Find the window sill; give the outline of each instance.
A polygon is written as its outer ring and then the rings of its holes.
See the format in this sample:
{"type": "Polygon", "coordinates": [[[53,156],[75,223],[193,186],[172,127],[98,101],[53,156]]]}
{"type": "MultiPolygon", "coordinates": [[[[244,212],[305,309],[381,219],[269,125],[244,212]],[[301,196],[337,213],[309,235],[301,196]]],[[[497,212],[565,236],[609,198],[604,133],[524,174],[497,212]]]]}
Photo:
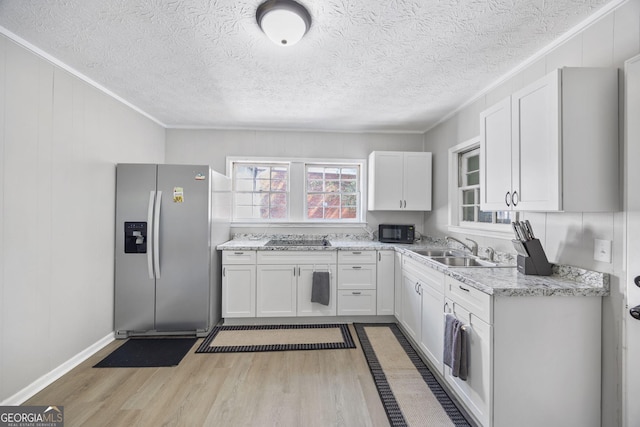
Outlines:
{"type": "Polygon", "coordinates": [[[314,228],[320,227],[329,228],[350,228],[357,227],[359,228],[367,225],[367,222],[342,222],[340,223],[334,222],[261,222],[231,222],[230,227],[240,227],[247,228],[251,227],[262,228],[291,228],[289,227],[314,228]]]}
{"type": "Polygon", "coordinates": [[[468,235],[480,236],[500,239],[511,240],[514,238],[512,230],[510,228],[503,231],[501,230],[492,230],[484,228],[477,227],[470,227],[448,225],[448,231],[468,235]]]}

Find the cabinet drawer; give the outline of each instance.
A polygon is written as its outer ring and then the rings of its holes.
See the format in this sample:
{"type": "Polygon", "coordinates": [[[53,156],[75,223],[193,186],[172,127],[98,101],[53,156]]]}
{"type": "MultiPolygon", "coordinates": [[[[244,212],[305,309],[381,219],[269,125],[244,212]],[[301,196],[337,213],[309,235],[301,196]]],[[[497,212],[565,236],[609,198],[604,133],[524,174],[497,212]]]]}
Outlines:
{"type": "Polygon", "coordinates": [[[338,253],[338,262],[345,264],[375,264],[377,261],[376,250],[357,251],[353,251],[341,250],[338,253]]]}
{"type": "Polygon", "coordinates": [[[377,270],[375,264],[366,264],[362,265],[338,265],[338,289],[376,289],[376,276],[377,270]]]}
{"type": "Polygon", "coordinates": [[[338,290],[338,315],[376,315],[376,290],[338,290]]]}
{"type": "Polygon", "coordinates": [[[304,264],[311,265],[315,264],[319,265],[336,264],[336,251],[320,250],[310,250],[308,251],[258,251],[257,258],[257,264],[304,264]]]}
{"type": "Polygon", "coordinates": [[[489,324],[492,324],[491,307],[492,297],[485,293],[450,277],[446,276],[446,280],[445,293],[446,297],[451,299],[455,304],[459,304],[468,311],[489,324]]]}
{"type": "Polygon", "coordinates": [[[224,250],[222,256],[222,264],[256,264],[256,251],[240,251],[224,250]]]}

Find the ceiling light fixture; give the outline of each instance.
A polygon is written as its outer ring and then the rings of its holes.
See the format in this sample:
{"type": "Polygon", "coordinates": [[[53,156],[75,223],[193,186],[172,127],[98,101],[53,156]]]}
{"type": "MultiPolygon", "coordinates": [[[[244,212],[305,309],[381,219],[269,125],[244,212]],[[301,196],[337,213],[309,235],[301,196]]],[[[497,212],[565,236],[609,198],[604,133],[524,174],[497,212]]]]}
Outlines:
{"type": "Polygon", "coordinates": [[[258,7],[256,13],[256,19],[258,24],[264,33],[275,43],[281,46],[292,46],[302,39],[311,26],[311,17],[307,10],[300,4],[292,0],[267,0],[258,7]]]}

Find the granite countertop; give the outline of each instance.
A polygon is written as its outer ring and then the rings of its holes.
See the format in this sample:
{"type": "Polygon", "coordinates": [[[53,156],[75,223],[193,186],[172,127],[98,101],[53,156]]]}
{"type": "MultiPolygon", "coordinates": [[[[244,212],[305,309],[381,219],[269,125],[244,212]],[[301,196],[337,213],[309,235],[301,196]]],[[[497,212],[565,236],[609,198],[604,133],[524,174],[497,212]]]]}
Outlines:
{"type": "Polygon", "coordinates": [[[520,274],[513,263],[502,264],[498,267],[448,267],[412,251],[424,249],[443,249],[444,245],[428,241],[414,244],[393,244],[358,238],[327,238],[332,246],[264,246],[274,236],[257,238],[243,237],[234,239],[217,246],[217,250],[233,250],[237,251],[250,250],[316,251],[359,250],[395,250],[424,265],[442,272],[451,277],[490,295],[501,296],[604,296],[609,295],[609,275],[575,267],[554,265],[552,276],[538,276],[520,274]]]}

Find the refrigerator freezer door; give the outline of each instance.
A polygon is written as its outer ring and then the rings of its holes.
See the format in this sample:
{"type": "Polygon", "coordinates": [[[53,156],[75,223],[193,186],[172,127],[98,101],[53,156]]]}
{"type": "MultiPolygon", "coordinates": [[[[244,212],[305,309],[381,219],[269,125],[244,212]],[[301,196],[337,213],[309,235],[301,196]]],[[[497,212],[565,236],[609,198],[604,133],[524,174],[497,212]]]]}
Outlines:
{"type": "Polygon", "coordinates": [[[210,172],[208,166],[158,165],[157,191],[162,193],[159,215],[159,236],[158,234],[160,276],[156,278],[156,331],[174,331],[208,329],[209,323],[210,280],[210,172]]]}
{"type": "Polygon", "coordinates": [[[116,189],[117,193],[116,208],[115,265],[115,291],[114,324],[116,334],[120,331],[146,331],[154,328],[155,298],[155,280],[149,276],[149,266],[148,257],[151,252],[151,246],[147,243],[147,253],[125,253],[125,222],[147,222],[148,238],[151,233],[151,226],[148,222],[149,208],[156,186],[156,165],[120,164],[116,170],[116,189]]]}

